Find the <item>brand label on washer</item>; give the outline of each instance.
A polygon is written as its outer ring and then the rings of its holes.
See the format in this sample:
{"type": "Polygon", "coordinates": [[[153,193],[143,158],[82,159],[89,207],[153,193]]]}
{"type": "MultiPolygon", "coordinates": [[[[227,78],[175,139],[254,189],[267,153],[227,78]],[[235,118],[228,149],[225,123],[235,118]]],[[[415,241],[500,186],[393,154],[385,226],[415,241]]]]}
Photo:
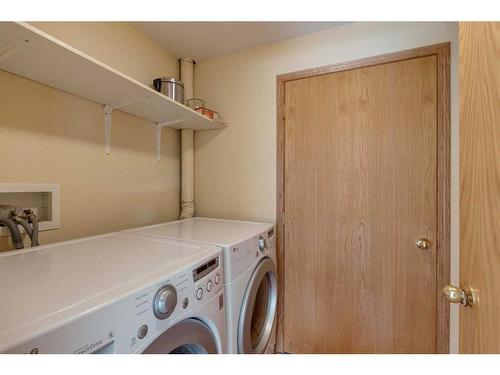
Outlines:
{"type": "Polygon", "coordinates": [[[101,339],[100,339],[96,341],[88,344],[86,344],[74,351],[74,354],[84,354],[89,353],[93,351],[97,348],[101,346],[103,344],[103,340],[101,339]]]}

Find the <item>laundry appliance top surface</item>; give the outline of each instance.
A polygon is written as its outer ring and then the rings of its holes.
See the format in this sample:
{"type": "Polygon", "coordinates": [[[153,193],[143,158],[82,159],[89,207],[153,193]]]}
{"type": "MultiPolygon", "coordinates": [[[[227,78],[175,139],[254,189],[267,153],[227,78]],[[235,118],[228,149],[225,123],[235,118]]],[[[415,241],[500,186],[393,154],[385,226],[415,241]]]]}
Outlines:
{"type": "Polygon", "coordinates": [[[264,232],[272,229],[275,224],[227,220],[206,218],[194,218],[132,229],[126,232],[168,238],[179,239],[228,247],[264,232]]]}

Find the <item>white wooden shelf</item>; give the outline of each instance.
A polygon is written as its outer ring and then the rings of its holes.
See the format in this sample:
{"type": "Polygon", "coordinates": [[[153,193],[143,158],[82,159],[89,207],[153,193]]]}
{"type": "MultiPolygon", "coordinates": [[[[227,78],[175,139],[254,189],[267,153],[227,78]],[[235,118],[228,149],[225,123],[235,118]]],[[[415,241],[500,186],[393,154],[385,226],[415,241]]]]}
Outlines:
{"type": "Polygon", "coordinates": [[[111,122],[111,113],[115,109],[131,114],[155,123],[158,129],[165,126],[177,129],[191,129],[197,131],[219,129],[226,127],[224,123],[210,119],[120,72],[30,25],[26,23],[8,22],[0,22],[0,69],[95,102],[104,105],[106,152],[109,154],[111,122]]]}

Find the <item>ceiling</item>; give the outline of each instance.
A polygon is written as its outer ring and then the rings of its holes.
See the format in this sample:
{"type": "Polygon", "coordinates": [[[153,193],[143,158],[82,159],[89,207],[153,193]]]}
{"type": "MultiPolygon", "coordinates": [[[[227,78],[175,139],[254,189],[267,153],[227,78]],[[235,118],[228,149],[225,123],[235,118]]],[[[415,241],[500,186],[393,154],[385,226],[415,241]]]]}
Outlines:
{"type": "Polygon", "coordinates": [[[144,33],[156,41],[177,57],[191,57],[198,61],[242,50],[264,44],[276,42],[295,37],[346,24],[348,22],[136,22],[135,25],[141,29],[144,33]]]}

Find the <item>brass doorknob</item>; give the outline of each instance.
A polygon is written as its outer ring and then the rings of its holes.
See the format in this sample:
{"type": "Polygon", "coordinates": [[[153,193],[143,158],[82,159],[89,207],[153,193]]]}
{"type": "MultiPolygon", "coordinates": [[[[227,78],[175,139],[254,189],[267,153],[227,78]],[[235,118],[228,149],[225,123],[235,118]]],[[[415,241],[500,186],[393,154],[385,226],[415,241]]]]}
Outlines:
{"type": "Polygon", "coordinates": [[[429,249],[431,247],[431,243],[426,239],[425,238],[421,238],[416,241],[416,246],[421,249],[429,249]]]}
{"type": "Polygon", "coordinates": [[[461,288],[451,285],[446,285],[442,290],[449,302],[454,303],[459,303],[466,307],[472,307],[478,303],[478,295],[477,290],[470,288],[461,288]]]}

